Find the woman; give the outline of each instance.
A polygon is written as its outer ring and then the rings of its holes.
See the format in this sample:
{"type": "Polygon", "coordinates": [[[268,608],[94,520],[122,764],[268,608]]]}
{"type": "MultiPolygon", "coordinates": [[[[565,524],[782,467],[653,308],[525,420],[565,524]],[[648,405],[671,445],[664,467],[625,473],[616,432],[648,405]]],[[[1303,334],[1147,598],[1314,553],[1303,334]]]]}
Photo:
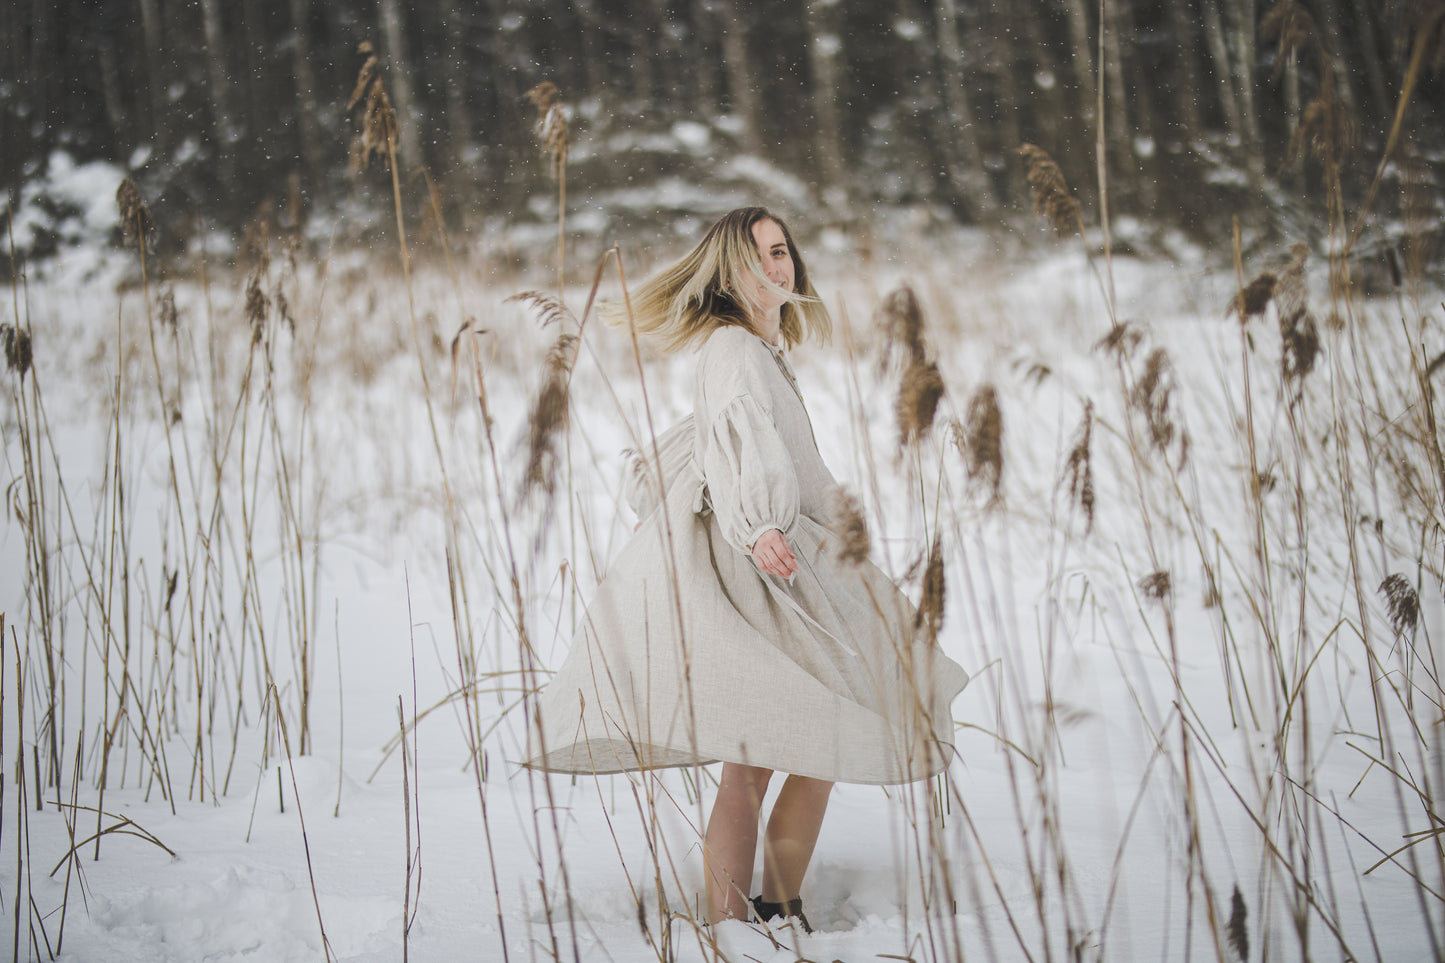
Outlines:
{"type": "Polygon", "coordinates": [[[660,437],[650,457],[638,458],[628,497],[643,519],[602,582],[562,667],[538,698],[530,766],[558,772],[599,773],[723,762],[719,787],[704,837],[704,872],[710,919],[746,918],[750,905],[761,920],[793,916],[807,929],[799,895],[834,781],[897,784],[924,778],[946,767],[952,752],[951,702],[968,675],[918,634],[913,606],[874,565],[841,559],[828,505],[837,484],[822,460],[785,350],[812,334],[826,340],[832,326],[784,222],[764,209],[750,206],[724,215],[688,255],[650,280],[611,318],[659,338],[669,350],[700,343],[693,418],[660,437]],[[749,901],[761,805],[774,770],[788,774],[767,823],[761,894],[749,901]]]}

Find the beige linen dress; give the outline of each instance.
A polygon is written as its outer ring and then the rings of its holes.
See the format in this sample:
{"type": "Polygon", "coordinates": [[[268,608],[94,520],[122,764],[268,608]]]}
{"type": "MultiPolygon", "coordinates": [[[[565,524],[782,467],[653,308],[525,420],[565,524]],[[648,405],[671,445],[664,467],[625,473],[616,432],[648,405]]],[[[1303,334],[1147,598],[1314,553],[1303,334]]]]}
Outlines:
{"type": "Polygon", "coordinates": [[[599,773],[731,761],[833,781],[885,784],[919,780],[946,767],[953,754],[952,702],[969,675],[916,631],[914,607],[875,565],[840,562],[825,505],[835,480],[822,461],[795,378],[782,352],[740,326],[715,329],[700,352],[693,419],[662,436],[632,495],[644,518],[603,579],[562,666],[537,699],[526,766],[558,772],[599,773]],[[784,532],[800,566],[791,581],[761,572],[748,547],[772,527],[784,532]]]}

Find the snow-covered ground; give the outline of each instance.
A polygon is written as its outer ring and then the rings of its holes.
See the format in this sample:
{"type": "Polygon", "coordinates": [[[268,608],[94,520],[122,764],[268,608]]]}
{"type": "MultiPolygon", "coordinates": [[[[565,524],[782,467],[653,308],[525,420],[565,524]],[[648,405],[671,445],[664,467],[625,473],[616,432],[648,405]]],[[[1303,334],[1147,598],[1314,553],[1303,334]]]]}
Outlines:
{"type": "MultiPolygon", "coordinates": [[[[273,262],[259,287],[271,308],[255,345],[238,276],[152,287],[152,314],[170,289],[179,324],[148,323],[143,291],[111,281],[35,280],[20,294],[42,395],[7,373],[3,408],[8,516],[0,541],[5,641],[0,935],[31,957],[94,960],[501,959],[1129,960],[1205,958],[1290,958],[1429,959],[1438,952],[1442,858],[1430,839],[1366,875],[1365,870],[1432,823],[1440,713],[1434,646],[1445,626],[1420,515],[1391,457],[1416,395],[1398,319],[1414,307],[1377,304],[1350,322],[1364,350],[1324,322],[1323,267],[1312,266],[1324,352],[1293,408],[1282,399],[1275,311],[1241,329],[1226,313],[1235,279],[1202,261],[1113,264],[1119,316],[1144,335],[1124,360],[1094,346],[1111,329],[1101,281],[1073,241],[1042,261],[970,236],[892,245],[871,259],[826,252],[811,267],[841,326],[833,345],[802,347],[794,358],[824,456],[868,506],[876,556],[917,595],[911,564],[940,531],[949,579],[942,647],[975,675],[955,704],[959,756],[943,781],[901,789],[838,786],[803,895],[817,934],[782,933],[780,946],[743,923],[701,931],[686,918],[702,887],[697,835],[716,773],[691,773],[547,780],[520,770],[518,616],[546,668],[559,664],[582,606],[634,523],[621,503],[622,453],[645,431],[644,394],[659,430],[688,409],[693,360],[644,352],[641,377],[624,334],[589,322],[572,384],[572,423],[553,502],[520,494],[527,416],[553,336],[509,297],[522,285],[465,267],[457,283],[424,264],[415,279],[416,335],[393,251],[273,262]],[[918,291],[948,389],[935,430],[917,454],[900,452],[877,304],[902,282],[918,291]],[[48,750],[45,646],[28,571],[24,444],[33,444],[54,562],[62,778],[34,808],[33,768],[48,750]],[[989,511],[948,426],[983,383],[996,386],[1003,418],[1004,498],[989,511]],[[1174,437],[1164,456],[1149,447],[1146,421],[1124,404],[1162,347],[1174,437]],[[1086,403],[1092,403],[1093,526],[1089,532],[1065,476],[1086,403]],[[1397,644],[1376,586],[1397,571],[1420,589],[1420,625],[1397,644]],[[97,789],[102,742],[122,691],[134,703],[115,732],[108,788],[97,789]],[[310,746],[300,755],[300,635],[307,636],[310,746]],[[492,417],[496,476],[474,389],[473,342],[492,417]],[[147,834],[106,833],[94,858],[95,807],[147,834]],[[395,746],[399,704],[410,731],[407,769],[395,746]],[[1139,587],[1156,570],[1170,573],[1162,599],[1139,587]],[[481,731],[482,780],[470,748],[468,714],[481,731]],[[448,559],[466,602],[455,622],[448,559]],[[1267,476],[1256,517],[1249,476],[1267,476]],[[483,331],[451,340],[467,316],[483,331]],[[285,710],[282,739],[268,690],[285,710]]],[[[1418,487],[1439,484],[1417,447],[1418,487]]]]}

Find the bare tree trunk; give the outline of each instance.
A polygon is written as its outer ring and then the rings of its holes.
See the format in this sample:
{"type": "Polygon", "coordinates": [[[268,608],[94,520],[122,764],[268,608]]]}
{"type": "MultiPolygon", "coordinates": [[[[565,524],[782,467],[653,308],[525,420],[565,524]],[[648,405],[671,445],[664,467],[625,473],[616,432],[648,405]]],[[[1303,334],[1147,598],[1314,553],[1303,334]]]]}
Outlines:
{"type": "Polygon", "coordinates": [[[1357,48],[1363,61],[1374,109],[1382,117],[1389,117],[1394,108],[1380,59],[1375,27],[1376,0],[1352,0],[1355,17],[1357,48]]]}
{"type": "MultiPolygon", "coordinates": [[[[654,85],[654,73],[657,45],[649,34],[661,30],[661,24],[654,21],[651,11],[641,12],[629,9],[629,25],[624,34],[633,41],[633,55],[630,62],[630,77],[633,82],[632,97],[646,104],[652,100],[654,85]],[[650,24],[651,30],[641,28],[641,24],[650,24]]],[[[628,0],[627,7],[632,8],[644,0],[628,0]]]]}
{"type": "Polygon", "coordinates": [[[318,181],[322,173],[322,154],[315,75],[312,66],[313,61],[310,22],[310,0],[289,0],[292,29],[292,53],[301,154],[308,178],[313,182],[318,181]]]}
{"type": "Polygon", "coordinates": [[[716,116],[720,108],[720,97],[721,83],[718,67],[720,52],[711,40],[713,33],[710,29],[713,4],[706,0],[693,0],[691,5],[693,28],[691,38],[691,49],[684,55],[687,62],[693,64],[692,73],[696,89],[697,99],[702,106],[702,114],[710,118],[716,116]]]}
{"type": "Polygon", "coordinates": [[[1023,104],[1032,104],[1034,110],[1029,118],[1036,130],[1049,133],[1048,143],[1039,145],[1050,151],[1077,191],[1091,191],[1090,165],[1086,153],[1064,149],[1071,142],[1088,143],[1088,131],[1082,119],[1071,112],[1078,105],[1067,88],[1063,66],[1054,56],[1057,44],[1051,44],[1040,18],[1027,13],[1020,15],[1011,0],[991,0],[989,18],[983,31],[990,49],[987,61],[1000,91],[1000,146],[1011,161],[1007,167],[1011,184],[1010,197],[1029,197],[1025,166],[1017,161],[1015,153],[1025,140],[1020,119],[1023,104]],[[1042,90],[1021,91],[1018,76],[1038,78],[1035,82],[1042,90]],[[1022,45],[1010,38],[1022,37],[1022,45]]]}
{"type": "Polygon", "coordinates": [[[1103,78],[1106,94],[1104,125],[1113,168],[1126,174],[1129,180],[1134,180],[1135,170],[1129,113],[1129,100],[1124,78],[1123,54],[1120,37],[1123,27],[1121,10],[1124,0],[1100,0],[1103,60],[1103,78]]]}
{"type": "Polygon", "coordinates": [[[111,129],[114,147],[117,155],[126,156],[134,145],[134,134],[130,130],[120,96],[121,83],[115,53],[109,38],[100,40],[98,55],[103,85],[102,101],[107,121],[111,129]]]}
{"type": "Polygon", "coordinates": [[[162,92],[164,88],[162,37],[157,0],[139,0],[146,76],[145,90],[140,98],[145,105],[144,127],[147,135],[159,143],[162,137],[160,119],[163,115],[162,102],[162,92]]]}
{"type": "Polygon", "coordinates": [[[238,135],[231,108],[220,11],[218,0],[200,0],[208,76],[215,134],[215,156],[222,181],[229,183],[234,181],[235,167],[232,147],[238,135]]]}
{"type": "Polygon", "coordinates": [[[1116,141],[1115,155],[1134,209],[1152,215],[1158,202],[1155,178],[1149,175],[1157,153],[1157,128],[1149,84],[1144,81],[1142,70],[1134,54],[1134,45],[1127,40],[1135,34],[1131,0],[1104,0],[1105,41],[1107,54],[1106,71],[1110,95],[1116,106],[1110,113],[1111,138],[1116,141]]]}
{"type": "Polygon", "coordinates": [[[1238,100],[1241,118],[1241,133],[1245,150],[1245,160],[1252,179],[1257,183],[1263,176],[1265,165],[1255,102],[1255,68],[1257,21],[1255,0],[1225,0],[1228,17],[1226,37],[1230,48],[1235,86],[1239,94],[1238,100]]]}
{"type": "Polygon", "coordinates": [[[1200,89],[1200,68],[1195,47],[1194,22],[1187,4],[1177,1],[1168,3],[1174,40],[1171,50],[1175,62],[1179,68],[1173,84],[1175,116],[1175,127],[1184,130],[1183,140],[1187,142],[1198,137],[1203,129],[1202,116],[1199,109],[1200,89]]]}
{"type": "Polygon", "coordinates": [[[383,50],[390,69],[387,72],[387,85],[396,112],[399,138],[398,152],[403,171],[408,172],[417,168],[423,161],[418,137],[419,121],[416,104],[412,91],[412,73],[406,47],[403,13],[399,0],[379,0],[380,23],[383,39],[383,50]]]}
{"type": "Polygon", "coordinates": [[[985,174],[975,115],[969,100],[957,22],[957,12],[954,0],[935,0],[935,18],[938,35],[938,48],[943,64],[943,91],[948,123],[941,133],[947,154],[950,180],[965,199],[976,219],[993,218],[997,206],[985,174]]]}
{"type": "Polygon", "coordinates": [[[1235,94],[1234,73],[1232,68],[1222,20],[1217,0],[1203,0],[1203,7],[1206,43],[1212,59],[1219,90],[1220,105],[1224,113],[1229,134],[1242,145],[1245,139],[1243,133],[1244,122],[1242,112],[1235,94]]]}
{"type": "Polygon", "coordinates": [[[1291,50],[1286,59],[1283,70],[1284,91],[1288,133],[1292,138],[1301,119],[1301,91],[1297,50],[1291,50]]]}
{"type": "Polygon", "coordinates": [[[762,153],[762,142],[760,132],[760,103],[754,77],[750,69],[750,56],[746,36],[746,23],[740,19],[735,0],[717,0],[716,9],[720,26],[720,39],[728,92],[729,112],[736,122],[743,152],[757,155],[762,153]]]}
{"type": "MultiPolygon", "coordinates": [[[[583,62],[583,69],[588,95],[603,96],[608,86],[605,58],[606,38],[603,32],[603,21],[594,4],[594,0],[571,0],[573,9],[582,28],[580,40],[583,62]]],[[[446,0],[453,5],[456,0],[446,0]]]]}
{"type": "Polygon", "coordinates": [[[838,105],[841,97],[842,55],[842,38],[837,19],[837,5],[829,0],[807,0],[805,9],[809,40],[808,53],[815,109],[814,140],[818,169],[823,181],[823,201],[837,214],[847,213],[848,197],[838,105]]]}
{"type": "Polygon", "coordinates": [[[1077,93],[1077,119],[1082,128],[1087,131],[1093,126],[1096,99],[1092,57],[1094,42],[1089,24],[1086,0],[1065,0],[1069,41],[1075,86],[1077,93]]]}
{"type": "Polygon", "coordinates": [[[1349,60],[1349,55],[1342,31],[1342,12],[1338,0],[1318,0],[1319,25],[1323,35],[1321,43],[1334,67],[1334,79],[1340,100],[1350,116],[1358,117],[1359,98],[1349,60]]]}
{"type": "Polygon", "coordinates": [[[439,7],[443,26],[442,74],[446,88],[445,95],[448,143],[453,163],[462,168],[470,168],[475,164],[477,150],[471,109],[467,95],[471,84],[466,67],[459,27],[461,20],[456,0],[441,0],[439,7]]]}

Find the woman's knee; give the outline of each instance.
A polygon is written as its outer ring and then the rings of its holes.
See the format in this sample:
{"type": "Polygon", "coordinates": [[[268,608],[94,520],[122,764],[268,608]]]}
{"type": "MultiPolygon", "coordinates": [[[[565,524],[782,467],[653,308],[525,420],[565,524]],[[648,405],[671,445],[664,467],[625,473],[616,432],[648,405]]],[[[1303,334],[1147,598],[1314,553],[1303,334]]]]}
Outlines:
{"type": "Polygon", "coordinates": [[[745,791],[759,806],[774,772],[770,769],[745,765],[738,763],[724,763],[719,786],[720,793],[745,791]]]}

